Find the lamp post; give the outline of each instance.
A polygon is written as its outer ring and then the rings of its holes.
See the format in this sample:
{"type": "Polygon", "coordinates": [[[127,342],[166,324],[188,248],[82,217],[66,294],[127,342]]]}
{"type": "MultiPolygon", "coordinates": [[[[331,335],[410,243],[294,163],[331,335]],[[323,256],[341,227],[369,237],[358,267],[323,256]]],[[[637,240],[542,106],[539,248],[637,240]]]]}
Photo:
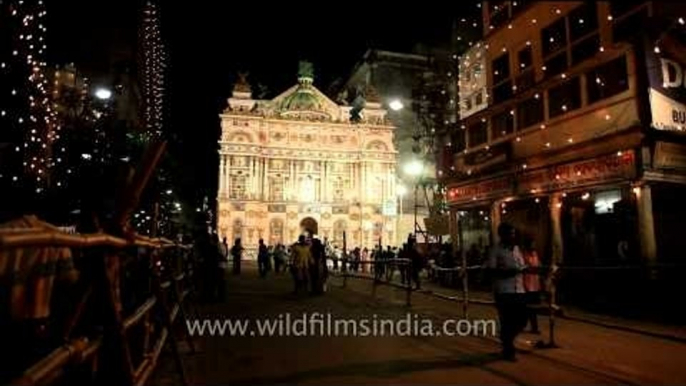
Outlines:
{"type": "Polygon", "coordinates": [[[403,184],[398,184],[396,190],[398,198],[399,208],[398,214],[396,222],[396,242],[398,246],[402,246],[402,235],[400,232],[400,226],[402,222],[403,210],[403,201],[404,197],[407,193],[407,189],[403,184]]]}
{"type": "Polygon", "coordinates": [[[422,175],[424,170],[424,166],[420,159],[415,158],[406,164],[404,168],[404,171],[407,175],[412,177],[414,182],[414,224],[413,233],[416,240],[417,229],[418,203],[418,195],[419,181],[422,175]]]}

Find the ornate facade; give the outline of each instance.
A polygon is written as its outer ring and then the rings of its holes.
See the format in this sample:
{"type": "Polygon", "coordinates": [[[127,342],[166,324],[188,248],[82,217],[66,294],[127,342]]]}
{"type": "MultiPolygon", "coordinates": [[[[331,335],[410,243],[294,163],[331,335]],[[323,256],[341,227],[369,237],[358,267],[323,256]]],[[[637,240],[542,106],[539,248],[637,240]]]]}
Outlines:
{"type": "Polygon", "coordinates": [[[350,123],[350,107],[336,104],[314,87],[311,66],[301,65],[298,83],[272,100],[254,100],[244,76],[237,82],[227,108],[221,115],[221,125],[218,203],[218,233],[230,240],[241,237],[246,248],[255,248],[261,237],[269,244],[294,242],[302,232],[309,231],[342,247],[345,232],[348,247],[359,246],[370,247],[379,242],[388,243],[396,238],[396,151],[393,144],[394,128],[386,118],[386,112],[377,101],[367,101],[360,123],[350,123]]]}

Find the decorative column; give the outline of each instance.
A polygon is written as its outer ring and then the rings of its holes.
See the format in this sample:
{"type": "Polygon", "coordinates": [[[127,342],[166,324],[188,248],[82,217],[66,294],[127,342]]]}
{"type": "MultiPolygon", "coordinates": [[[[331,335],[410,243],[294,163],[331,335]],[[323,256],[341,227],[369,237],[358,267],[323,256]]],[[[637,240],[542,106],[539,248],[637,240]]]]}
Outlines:
{"type": "Polygon", "coordinates": [[[395,174],[392,166],[389,165],[388,170],[388,174],[390,190],[390,195],[389,199],[391,199],[395,200],[396,194],[397,196],[395,174]]]}
{"type": "Polygon", "coordinates": [[[349,168],[349,179],[350,183],[349,190],[351,192],[355,191],[357,188],[357,183],[355,177],[355,164],[354,162],[352,163],[348,163],[347,165],[349,168]]]}
{"type": "Polygon", "coordinates": [[[232,156],[227,156],[225,161],[226,165],[224,180],[225,180],[225,189],[227,197],[230,196],[231,182],[231,166],[233,162],[232,156]]]}
{"type": "Polygon", "coordinates": [[[563,202],[562,201],[562,194],[558,192],[559,193],[553,193],[549,198],[549,206],[551,225],[551,244],[552,248],[551,265],[560,265],[563,261],[563,241],[561,223],[561,215],[563,202]]]}
{"type": "Polygon", "coordinates": [[[289,164],[290,173],[289,182],[289,191],[290,189],[289,201],[293,201],[295,198],[296,181],[295,174],[295,161],[290,159],[289,164]]]}
{"type": "Polygon", "coordinates": [[[269,191],[268,182],[268,176],[269,160],[266,158],[262,158],[262,199],[266,201],[267,200],[269,200],[269,196],[268,189],[269,191]]]}
{"type": "Polygon", "coordinates": [[[655,236],[651,186],[646,184],[639,187],[635,187],[633,190],[636,196],[638,217],[638,228],[641,256],[648,264],[652,264],[656,262],[657,257],[656,234],[655,236]]]}
{"type": "Polygon", "coordinates": [[[230,192],[231,184],[231,173],[232,169],[233,157],[229,156],[228,155],[225,159],[225,189],[227,193],[227,196],[230,192]]]}
{"type": "Polygon", "coordinates": [[[360,203],[363,204],[366,202],[366,193],[367,171],[367,166],[366,164],[363,160],[360,164],[360,177],[359,181],[360,187],[360,203]]]}
{"type": "Polygon", "coordinates": [[[226,192],[225,187],[226,179],[225,170],[226,172],[225,161],[225,157],[224,155],[220,153],[219,160],[219,196],[221,197],[225,196],[226,192]]]}
{"type": "Polygon", "coordinates": [[[320,172],[321,178],[321,191],[322,196],[320,200],[322,202],[329,202],[328,191],[328,163],[327,161],[321,161],[321,168],[320,172]]]}

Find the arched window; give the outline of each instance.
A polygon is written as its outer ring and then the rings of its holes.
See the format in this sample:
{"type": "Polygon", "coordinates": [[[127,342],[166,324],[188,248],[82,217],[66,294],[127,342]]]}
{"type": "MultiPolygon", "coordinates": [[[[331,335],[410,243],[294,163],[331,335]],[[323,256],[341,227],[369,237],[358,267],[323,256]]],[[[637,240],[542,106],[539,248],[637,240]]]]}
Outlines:
{"type": "Polygon", "coordinates": [[[233,222],[233,239],[234,241],[239,238],[242,238],[242,234],[243,226],[242,220],[238,218],[236,218],[233,222]]]}
{"type": "Polygon", "coordinates": [[[384,151],[384,152],[389,150],[387,145],[382,141],[378,140],[376,140],[369,142],[366,146],[366,150],[371,151],[384,151]]]}
{"type": "Polygon", "coordinates": [[[347,224],[345,220],[341,219],[337,220],[334,224],[333,231],[333,241],[334,245],[341,247],[343,246],[343,235],[347,228],[347,224]]]}
{"type": "Polygon", "coordinates": [[[284,177],[271,177],[270,180],[269,192],[270,196],[270,200],[273,201],[279,202],[284,200],[284,177]]]}
{"type": "Polygon", "coordinates": [[[241,200],[246,198],[247,188],[247,176],[243,175],[232,175],[230,178],[230,193],[229,198],[241,200]]]}
{"type": "Polygon", "coordinates": [[[300,179],[300,184],[299,201],[304,202],[311,202],[315,201],[316,197],[315,182],[314,178],[309,175],[300,179]]]}
{"type": "Polygon", "coordinates": [[[270,245],[275,245],[280,243],[283,244],[284,223],[282,219],[272,219],[270,223],[270,245]]]}

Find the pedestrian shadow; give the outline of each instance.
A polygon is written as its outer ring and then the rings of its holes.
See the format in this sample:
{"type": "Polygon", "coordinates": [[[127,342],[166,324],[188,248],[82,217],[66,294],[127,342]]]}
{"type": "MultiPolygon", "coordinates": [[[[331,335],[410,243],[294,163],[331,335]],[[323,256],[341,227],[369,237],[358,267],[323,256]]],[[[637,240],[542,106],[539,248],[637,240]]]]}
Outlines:
{"type": "Polygon", "coordinates": [[[327,367],[303,371],[280,376],[266,377],[254,377],[232,380],[231,384],[248,384],[253,385],[276,384],[290,384],[299,383],[332,377],[348,377],[352,375],[358,377],[383,378],[416,372],[446,369],[454,369],[466,367],[475,367],[503,378],[512,383],[519,385],[526,385],[521,380],[505,372],[486,367],[488,364],[499,361],[501,357],[499,353],[487,353],[466,356],[458,359],[453,358],[439,359],[429,361],[423,360],[413,360],[405,359],[380,362],[360,363],[327,367]]]}

